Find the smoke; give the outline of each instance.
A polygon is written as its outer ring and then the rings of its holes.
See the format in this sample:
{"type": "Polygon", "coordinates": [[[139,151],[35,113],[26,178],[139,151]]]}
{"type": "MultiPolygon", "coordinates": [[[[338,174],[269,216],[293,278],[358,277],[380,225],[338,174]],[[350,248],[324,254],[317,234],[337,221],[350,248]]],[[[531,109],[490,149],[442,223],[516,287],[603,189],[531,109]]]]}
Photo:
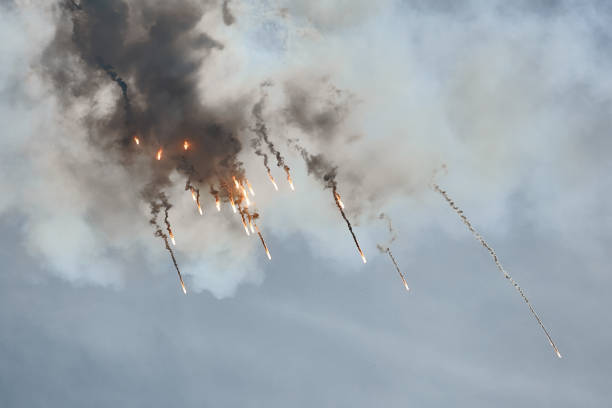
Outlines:
{"type": "Polygon", "coordinates": [[[225,25],[229,26],[233,24],[236,20],[229,7],[231,0],[223,0],[222,9],[222,14],[225,25]]]}
{"type": "MultiPolygon", "coordinates": [[[[194,290],[209,289],[218,296],[230,296],[238,284],[261,280],[261,271],[247,261],[252,249],[230,210],[194,221],[192,200],[182,189],[187,181],[195,187],[217,186],[224,202],[230,199],[219,185],[227,177],[248,175],[258,194],[258,208],[264,212],[269,208],[256,175],[264,156],[251,157],[253,108],[259,100],[259,84],[268,77],[281,86],[266,98],[265,121],[275,135],[301,141],[307,171],[327,187],[341,186],[349,217],[356,224],[386,208],[406,205],[417,216],[398,220],[406,234],[435,220],[427,186],[432,170],[444,160],[456,169],[448,183],[457,186],[462,201],[478,212],[481,225],[493,225],[499,235],[509,226],[509,200],[527,196],[533,201],[521,215],[535,228],[550,229],[553,237],[579,238],[584,250],[606,252],[588,233],[602,220],[592,215],[607,211],[600,192],[608,190],[607,179],[610,124],[607,72],[611,61],[600,42],[610,34],[603,13],[570,5],[555,7],[471,3],[450,8],[415,2],[366,2],[280,1],[284,11],[241,3],[239,24],[225,25],[222,2],[181,0],[171,4],[147,1],[41,1],[17,0],[0,15],[6,61],[0,68],[2,120],[7,126],[0,153],[0,169],[9,176],[0,181],[0,211],[7,217],[23,220],[21,241],[46,269],[73,282],[120,285],[133,264],[157,272],[164,256],[147,223],[148,201],[141,198],[143,187],[152,184],[166,193],[172,206],[172,228],[181,237],[176,255],[194,290]],[[354,42],[356,26],[363,37],[371,39],[371,47],[354,42]],[[142,143],[125,145],[127,135],[137,135],[142,143]],[[186,138],[194,145],[188,156],[181,148],[186,138]],[[193,170],[181,166],[185,155],[193,170]],[[153,157],[163,147],[163,160],[153,157]]],[[[326,247],[337,238],[328,226],[336,213],[311,211],[312,201],[330,198],[304,182],[311,199],[289,201],[261,226],[276,235],[298,232],[315,237],[312,244],[326,247]]],[[[201,198],[203,207],[214,205],[214,194],[201,198]]],[[[300,166],[294,167],[296,181],[306,179],[300,166]]],[[[228,11],[236,10],[237,3],[227,3],[228,11]]],[[[367,250],[366,235],[360,237],[367,250]]]]}

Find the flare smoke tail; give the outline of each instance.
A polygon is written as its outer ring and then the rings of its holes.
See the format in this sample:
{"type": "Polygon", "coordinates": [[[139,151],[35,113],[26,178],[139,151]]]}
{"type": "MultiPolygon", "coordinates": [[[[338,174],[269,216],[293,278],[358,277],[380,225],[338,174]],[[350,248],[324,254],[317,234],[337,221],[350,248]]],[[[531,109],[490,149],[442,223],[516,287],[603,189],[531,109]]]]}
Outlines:
{"type": "Polygon", "coordinates": [[[489,253],[491,256],[497,268],[512,285],[513,285],[527,305],[532,314],[545,334],[551,346],[554,350],[558,358],[563,358],[545,326],[521,288],[518,284],[507,272],[503,267],[496,253],[491,246],[487,243],[479,232],[475,230],[471,223],[460,208],[455,204],[446,191],[441,189],[438,184],[432,183],[432,188],[444,198],[452,209],[456,212],[472,234],[489,253]]]}
{"type": "Polygon", "coordinates": [[[390,249],[391,248],[386,248],[386,252],[389,256],[395,267],[395,268],[399,275],[401,279],[406,290],[407,291],[411,290],[410,289],[404,276],[400,269],[398,264],[390,249]]]}

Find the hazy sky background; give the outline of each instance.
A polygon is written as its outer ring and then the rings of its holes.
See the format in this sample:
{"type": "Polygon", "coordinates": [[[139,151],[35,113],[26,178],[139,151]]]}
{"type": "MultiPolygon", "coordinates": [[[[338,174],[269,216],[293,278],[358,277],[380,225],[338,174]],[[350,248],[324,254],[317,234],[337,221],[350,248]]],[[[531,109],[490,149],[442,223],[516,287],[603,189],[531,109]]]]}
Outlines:
{"type": "Polygon", "coordinates": [[[78,101],[71,112],[61,112],[37,62],[60,18],[51,1],[0,2],[0,119],[3,124],[0,155],[0,221],[4,231],[0,253],[0,407],[148,406],[302,407],[447,406],[605,407],[609,406],[612,332],[609,253],[612,242],[610,202],[612,100],[611,7],[605,2],[520,1],[512,2],[472,1],[324,1],[230,2],[236,23],[225,27],[219,3],[206,14],[201,28],[226,46],[202,68],[202,100],[220,104],[238,93],[257,95],[259,82],[270,77],[274,82],[269,110],[283,109],[282,87],[320,87],[322,78],[351,93],[351,111],[339,136],[305,135],[289,125],[271,122],[270,129],[292,165],[297,192],[272,192],[258,158],[247,149],[243,158],[263,215],[261,223],[274,259],[269,263],[256,240],[246,238],[235,218],[210,212],[194,223],[193,205],[180,176],[171,195],[178,253],[190,294],[183,297],[167,254],[148,226],[147,206],[138,200],[139,178],[104,162],[87,144],[79,117],[86,109],[103,113],[119,93],[111,82],[95,101],[78,101]],[[529,310],[443,199],[426,187],[433,170],[443,162],[449,165],[449,175],[438,179],[499,254],[506,268],[525,290],[565,357],[557,360],[529,310]],[[307,175],[304,165],[284,141],[297,136],[314,151],[323,151],[339,165],[339,187],[369,263],[363,266],[328,191],[307,175]],[[413,290],[406,294],[388,258],[376,252],[376,243],[387,238],[384,224],[375,219],[380,210],[390,214],[400,235],[392,248],[413,290]],[[97,193],[86,186],[104,185],[97,193]]]}

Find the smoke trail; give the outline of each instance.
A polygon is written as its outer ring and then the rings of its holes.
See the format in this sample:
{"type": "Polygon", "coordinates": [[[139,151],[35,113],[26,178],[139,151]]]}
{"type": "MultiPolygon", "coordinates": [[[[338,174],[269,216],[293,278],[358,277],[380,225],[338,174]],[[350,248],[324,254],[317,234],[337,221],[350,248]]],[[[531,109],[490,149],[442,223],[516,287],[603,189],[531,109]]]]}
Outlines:
{"type": "MultiPolygon", "coordinates": [[[[120,77],[111,65],[105,64],[103,60],[98,56],[98,64],[117,85],[121,88],[124,106],[125,116],[125,123],[128,128],[128,130],[131,134],[130,123],[131,125],[131,105],[130,100],[128,94],[128,86],[126,82],[120,77]]],[[[128,138],[132,135],[128,135],[128,138]]]]}
{"type": "MultiPolygon", "coordinates": [[[[387,223],[388,231],[390,235],[390,237],[386,244],[385,243],[384,248],[386,248],[390,247],[392,243],[396,240],[397,236],[397,234],[392,225],[392,223],[390,217],[384,213],[380,213],[378,218],[381,220],[385,220],[387,223]]],[[[378,245],[379,249],[380,249],[382,245],[378,245]]]]}
{"type": "Polygon", "coordinates": [[[183,293],[186,294],[186,288],[174,253],[168,242],[168,236],[163,231],[158,222],[158,216],[162,207],[164,207],[165,213],[165,221],[168,229],[170,232],[170,226],[167,219],[168,217],[168,210],[171,206],[168,202],[164,193],[163,192],[159,194],[160,203],[153,199],[150,203],[150,209],[151,217],[149,221],[155,228],[155,236],[163,239],[166,248],[170,255],[175,268],[177,272],[183,293]]]}
{"type": "Polygon", "coordinates": [[[164,207],[164,222],[169,235],[173,243],[174,244],[175,244],[174,235],[172,231],[171,226],[169,220],[169,211],[172,206],[169,202],[166,195],[162,192],[159,194],[159,198],[163,207],[164,207]]]}
{"type": "Polygon", "coordinates": [[[550,344],[553,348],[558,358],[563,358],[545,327],[539,316],[535,311],[522,289],[518,284],[507,272],[503,267],[496,253],[491,246],[487,243],[479,232],[475,230],[471,223],[460,208],[459,208],[449,196],[446,191],[441,189],[436,183],[432,183],[432,188],[444,198],[450,206],[459,216],[468,229],[481,244],[491,255],[497,268],[504,276],[516,289],[528,306],[531,312],[544,332],[550,344]]]}

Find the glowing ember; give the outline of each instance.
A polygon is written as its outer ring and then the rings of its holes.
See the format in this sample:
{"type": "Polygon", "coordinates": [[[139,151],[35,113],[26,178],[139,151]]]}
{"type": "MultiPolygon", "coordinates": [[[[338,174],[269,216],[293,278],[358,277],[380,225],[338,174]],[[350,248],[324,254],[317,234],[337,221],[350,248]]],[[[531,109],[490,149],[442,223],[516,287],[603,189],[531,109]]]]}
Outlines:
{"type": "Polygon", "coordinates": [[[232,176],[232,178],[234,182],[235,186],[237,190],[240,190],[240,185],[235,176],[232,176]]]}
{"type": "Polygon", "coordinates": [[[158,161],[161,160],[162,156],[163,149],[161,148],[160,148],[157,153],[156,157],[158,161]]]}
{"type": "Polygon", "coordinates": [[[367,261],[362,251],[361,250],[359,251],[363,262],[365,265],[367,262],[367,261]]]}
{"type": "Polygon", "coordinates": [[[193,200],[193,201],[197,201],[196,194],[195,195],[195,191],[192,187],[191,190],[191,192],[193,200]]]}
{"type": "Polygon", "coordinates": [[[140,144],[140,142],[139,138],[135,136],[134,139],[134,140],[137,146],[138,145],[140,144]]]}
{"type": "Polygon", "coordinates": [[[220,201],[218,196],[215,197],[217,211],[220,212],[221,210],[220,201]]]}
{"type": "Polygon", "coordinates": [[[184,150],[188,150],[190,147],[190,145],[188,141],[186,140],[185,140],[183,145],[184,149],[184,150]]]}
{"type": "Polygon", "coordinates": [[[172,242],[175,247],[176,244],[175,239],[173,235],[170,236],[172,242]]]}
{"type": "Polygon", "coordinates": [[[200,204],[199,203],[197,204],[198,210],[200,215],[204,215],[203,214],[200,204]]]}

